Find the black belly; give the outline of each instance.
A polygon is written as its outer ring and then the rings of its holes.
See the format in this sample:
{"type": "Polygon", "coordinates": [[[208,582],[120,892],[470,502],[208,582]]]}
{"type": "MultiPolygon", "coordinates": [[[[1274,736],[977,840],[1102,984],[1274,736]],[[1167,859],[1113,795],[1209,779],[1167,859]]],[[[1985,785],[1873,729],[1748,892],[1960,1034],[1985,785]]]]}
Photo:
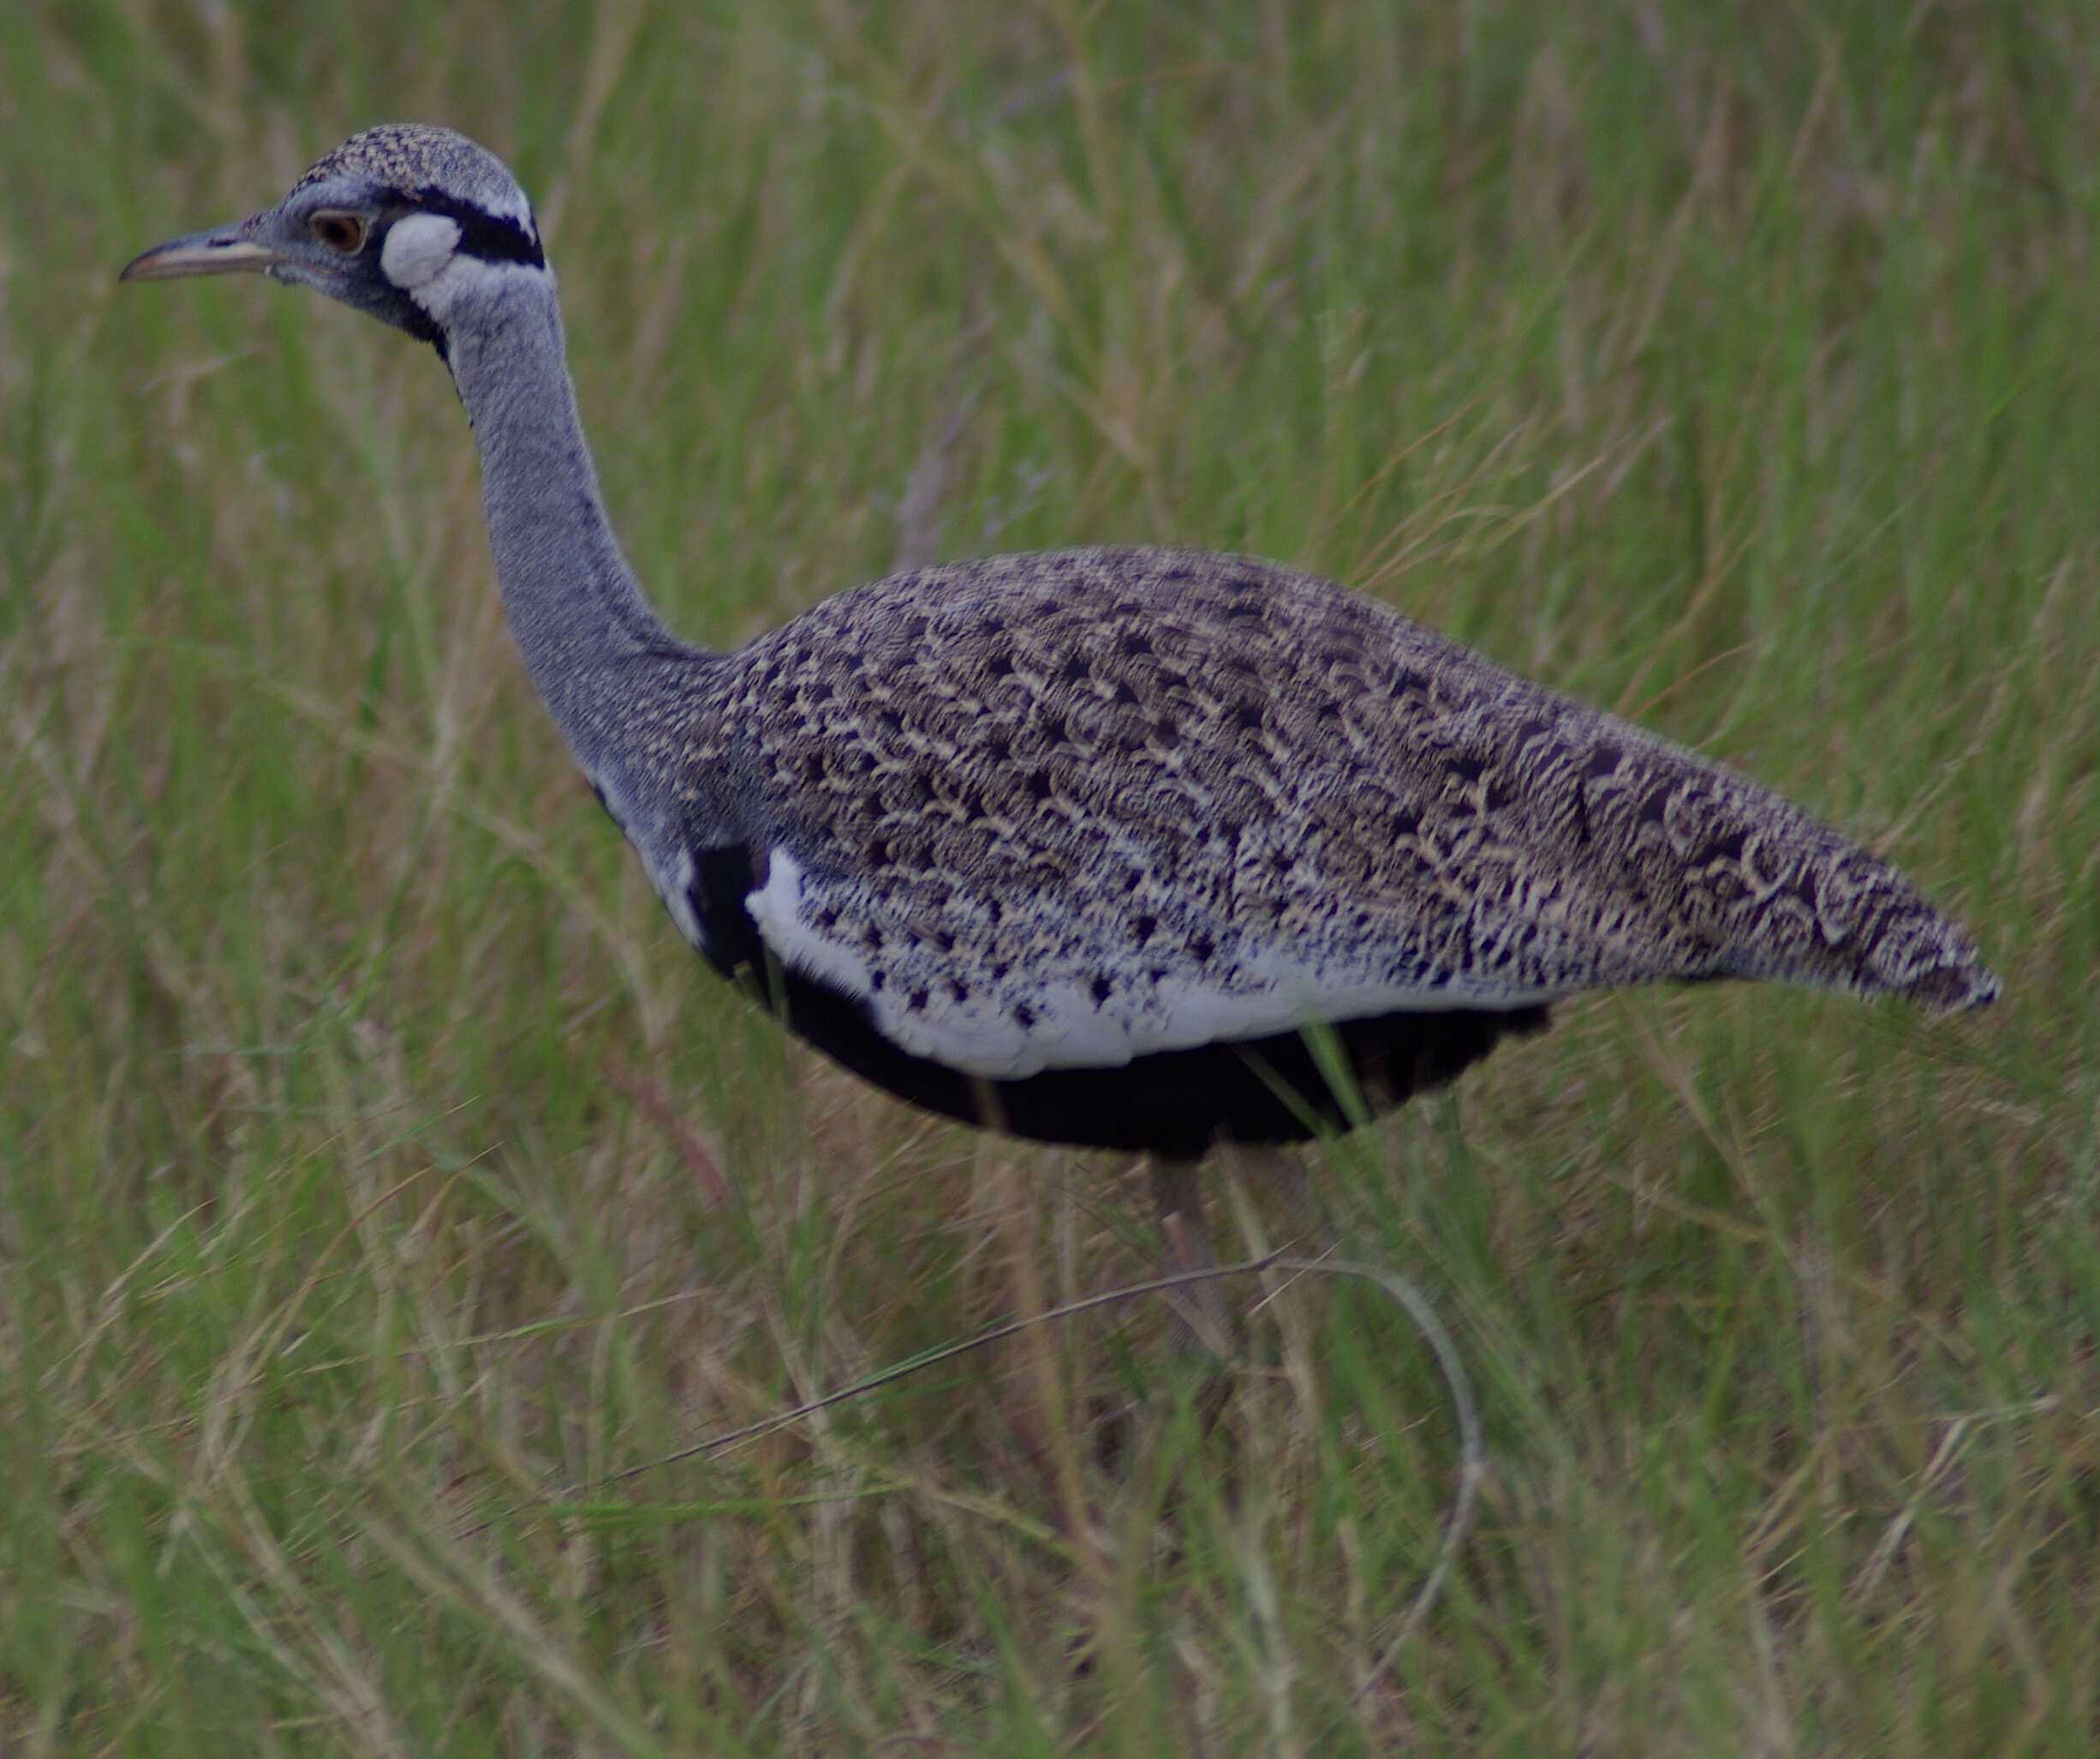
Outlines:
{"type": "Polygon", "coordinates": [[[1506,1035],[1538,1033],[1549,1023],[1547,1007],[1399,1013],[1334,1023],[1320,1033],[1350,1072],[1339,1094],[1309,1034],[1294,1032],[1151,1053],[1115,1067],[1053,1069],[1011,1081],[980,1078],[905,1051],[878,1032],[863,1001],[769,962],[741,901],[752,885],[744,852],[723,850],[703,861],[692,893],[708,958],[779,1012],[787,1028],[844,1066],[901,1099],[980,1127],[1047,1142],[1195,1159],[1220,1140],[1258,1145],[1294,1142],[1339,1130],[1452,1079],[1506,1035]]]}

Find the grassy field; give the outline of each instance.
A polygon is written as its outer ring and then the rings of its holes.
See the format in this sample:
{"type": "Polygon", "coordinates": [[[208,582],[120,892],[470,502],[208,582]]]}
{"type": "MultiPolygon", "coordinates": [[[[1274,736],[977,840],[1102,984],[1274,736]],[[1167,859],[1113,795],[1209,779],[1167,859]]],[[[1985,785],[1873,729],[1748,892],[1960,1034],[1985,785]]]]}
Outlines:
{"type": "Polygon", "coordinates": [[[534,4],[29,0],[0,9],[0,1752],[12,1755],[908,1753],[2084,1754],[2100,1733],[2100,14],[2063,6],[1259,3],[534,4]],[[1743,986],[1584,1002],[1439,1099],[1313,1155],[1310,1215],[1249,1182],[1226,1231],[1402,1268],[1439,1302],[1479,1385],[1492,1459],[1477,1523],[1441,1602],[1381,1667],[1435,1547],[1455,1455],[1441,1381],[1418,1339],[1364,1294],[1296,1286],[1251,1321],[1253,1361],[1212,1432],[1177,1407],[1163,1314],[1130,1307],[1035,1333],[707,1460],[671,1455],[985,1323],[1142,1275],[1154,1261],[1142,1178],[1121,1163],[986,1141],[904,1111],[785,1043],[685,951],[532,700],[492,591],[469,435],[430,353],[313,297],[255,283],[116,289],[139,247],[261,206],[353,127],[407,116],[462,126],[510,158],[540,202],[606,491],[637,569],[681,632],[729,645],[898,562],[1085,540],[1184,540],[1311,566],[1746,770],[1890,855],[1979,934],[2007,996],[1955,1023],[1743,986]]]}

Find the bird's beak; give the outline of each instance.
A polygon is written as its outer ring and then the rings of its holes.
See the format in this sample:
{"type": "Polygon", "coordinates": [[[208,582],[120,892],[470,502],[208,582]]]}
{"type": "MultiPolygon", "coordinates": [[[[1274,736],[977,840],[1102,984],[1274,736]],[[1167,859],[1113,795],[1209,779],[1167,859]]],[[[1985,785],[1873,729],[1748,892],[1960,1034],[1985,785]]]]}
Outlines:
{"type": "Polygon", "coordinates": [[[264,271],[283,259],[277,251],[246,236],[248,222],[168,241],[143,253],[124,266],[118,278],[121,282],[264,271]]]}

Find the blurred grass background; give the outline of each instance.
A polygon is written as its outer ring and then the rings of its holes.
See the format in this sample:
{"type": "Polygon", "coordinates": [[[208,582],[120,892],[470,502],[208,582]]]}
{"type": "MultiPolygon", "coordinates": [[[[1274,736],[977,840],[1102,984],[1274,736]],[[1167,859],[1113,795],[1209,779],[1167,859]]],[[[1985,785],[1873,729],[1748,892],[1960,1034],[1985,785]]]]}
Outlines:
{"type": "Polygon", "coordinates": [[[2100,1074],[2099,15],[2085,5],[1612,3],[769,4],[27,0],[0,10],[0,1749],[9,1754],[912,1752],[2073,1755],[2100,1741],[2100,1074]],[[1184,540],[1311,566],[1742,767],[1888,853],[1978,932],[2008,993],[1988,1016],[1950,1023],[1764,988],[1647,994],[1583,1004],[1440,1099],[1314,1156],[1314,1219],[1239,1191],[1233,1233],[1337,1243],[1426,1282],[1481,1381],[1494,1459],[1481,1522],[1442,1605],[1387,1673],[1375,1664],[1432,1551],[1453,1453],[1438,1385],[1417,1343],[1368,1300],[1295,1291],[1256,1323],[1258,1360],[1213,1433],[1160,1405],[1162,1316],[1125,1309],[929,1376],[719,1459],[623,1473],[993,1318],[1139,1274],[1152,1262],[1142,1182],[1119,1163],[982,1141],[904,1111],[784,1042],[680,945],[528,695],[492,592],[469,436],[428,353],[311,297],[257,283],[123,289],[114,271],[146,243],[253,211],[355,127],[407,117],[461,126],[510,158],[540,202],[606,491],[635,564],[679,630],[725,645],[898,562],[1077,541],[1184,540]]]}

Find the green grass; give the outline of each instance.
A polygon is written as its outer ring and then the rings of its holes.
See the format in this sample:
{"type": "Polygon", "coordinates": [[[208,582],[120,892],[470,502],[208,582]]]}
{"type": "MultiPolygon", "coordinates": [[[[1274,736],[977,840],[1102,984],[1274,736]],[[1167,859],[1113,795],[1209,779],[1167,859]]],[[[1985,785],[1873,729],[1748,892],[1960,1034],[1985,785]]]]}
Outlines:
{"type": "Polygon", "coordinates": [[[2099,19],[2083,8],[1282,4],[417,6],[32,0],[0,9],[0,1748],[10,1754],[916,1752],[2078,1755],[2100,1740],[2100,535],[2099,19]],[[1453,1440],[1426,1352],[1365,1295],[1294,1290],[1256,1327],[1260,1358],[1213,1434],[1155,1403],[1173,1374],[1156,1310],[1079,1321],[719,1457],[624,1474],[991,1320],[1144,1273],[1143,1183],[1121,1165],[976,1139],[904,1111],[790,1047],[684,951],[533,702],[492,596],[467,430],[429,353],[311,297],[257,283],[116,289],[137,248],[260,206],[352,127],[402,116],[454,122],[510,157],[542,204],[606,490],[638,569],[681,631],[730,644],[904,558],[1089,540],[1187,540],[1310,565],[1744,768],[1888,852],[1976,930],[2008,985],[1996,1009],[1956,1023],[1740,986],[1587,1002],[1434,1101],[1313,1156],[1314,1219],[1250,1192],[1245,1227],[1394,1265],[1435,1294],[1479,1382],[1493,1458],[1478,1523],[1444,1600],[1389,1674],[1358,1690],[1433,1553],[1453,1440]],[[1099,1412],[1154,1399],[1107,1468],[1099,1412]]]}

